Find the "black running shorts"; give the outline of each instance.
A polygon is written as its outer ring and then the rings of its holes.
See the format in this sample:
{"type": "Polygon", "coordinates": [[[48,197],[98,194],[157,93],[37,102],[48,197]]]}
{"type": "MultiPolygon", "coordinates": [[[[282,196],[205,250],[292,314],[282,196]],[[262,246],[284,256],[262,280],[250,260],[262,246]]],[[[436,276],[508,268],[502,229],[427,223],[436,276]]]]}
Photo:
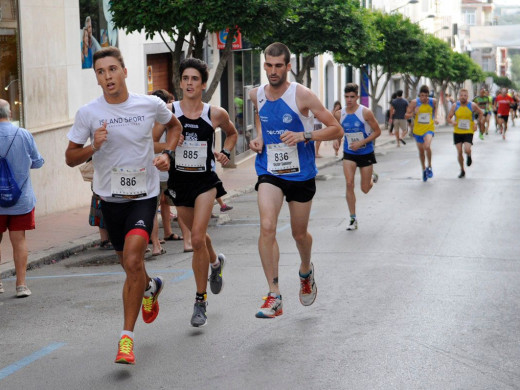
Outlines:
{"type": "Polygon", "coordinates": [[[227,193],[224,188],[222,183],[216,173],[212,171],[213,172],[198,175],[197,173],[193,175],[198,179],[187,182],[181,182],[177,180],[170,180],[169,182],[171,186],[166,193],[172,200],[175,206],[188,207],[194,207],[196,198],[200,195],[214,188],[217,190],[216,197],[217,198],[221,197],[227,193]]]}
{"type": "Polygon", "coordinates": [[[505,123],[509,123],[508,122],[509,115],[498,115],[498,119],[502,119],[505,123]]]}
{"type": "Polygon", "coordinates": [[[471,134],[462,134],[454,133],[454,144],[463,143],[468,143],[473,144],[473,133],[471,134]]]}
{"type": "Polygon", "coordinates": [[[143,236],[148,243],[153,226],[153,223],[156,211],[157,197],[141,200],[134,200],[122,203],[108,202],[101,200],[101,210],[103,215],[104,221],[110,240],[116,251],[123,251],[125,239],[129,231],[136,230],[138,234],[143,236]]]}
{"type": "Polygon", "coordinates": [[[359,167],[360,168],[372,165],[377,163],[374,152],[362,155],[356,155],[344,152],[344,154],[343,159],[346,160],[355,162],[358,168],[359,167]]]}
{"type": "Polygon", "coordinates": [[[316,192],[316,186],[314,178],[304,181],[293,181],[282,179],[276,176],[270,175],[260,175],[254,189],[258,191],[259,184],[268,183],[281,189],[285,197],[287,202],[296,201],[296,202],[305,203],[312,200],[316,192]]]}

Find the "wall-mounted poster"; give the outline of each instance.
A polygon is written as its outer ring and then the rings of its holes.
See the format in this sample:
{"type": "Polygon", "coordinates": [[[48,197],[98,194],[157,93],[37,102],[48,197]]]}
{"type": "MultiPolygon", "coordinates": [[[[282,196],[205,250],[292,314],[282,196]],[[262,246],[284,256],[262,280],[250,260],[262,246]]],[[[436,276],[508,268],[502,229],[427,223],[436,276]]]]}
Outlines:
{"type": "Polygon", "coordinates": [[[110,4],[110,0],[79,0],[80,12],[80,33],[81,61],[83,69],[93,68],[93,54],[102,47],[113,46],[117,46],[117,30],[112,21],[112,16],[109,10],[110,4]]]}

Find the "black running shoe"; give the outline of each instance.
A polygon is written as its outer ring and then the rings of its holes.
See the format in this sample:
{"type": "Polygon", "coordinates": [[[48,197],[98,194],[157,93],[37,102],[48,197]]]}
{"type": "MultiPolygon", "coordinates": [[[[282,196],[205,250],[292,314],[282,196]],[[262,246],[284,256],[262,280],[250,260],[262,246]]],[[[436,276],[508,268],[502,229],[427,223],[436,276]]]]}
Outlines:
{"type": "Polygon", "coordinates": [[[461,172],[458,177],[459,178],[464,178],[465,176],[465,171],[461,171],[461,172]]]}
{"type": "Polygon", "coordinates": [[[467,155],[467,158],[466,163],[468,167],[472,165],[472,159],[471,155],[467,155]]]}

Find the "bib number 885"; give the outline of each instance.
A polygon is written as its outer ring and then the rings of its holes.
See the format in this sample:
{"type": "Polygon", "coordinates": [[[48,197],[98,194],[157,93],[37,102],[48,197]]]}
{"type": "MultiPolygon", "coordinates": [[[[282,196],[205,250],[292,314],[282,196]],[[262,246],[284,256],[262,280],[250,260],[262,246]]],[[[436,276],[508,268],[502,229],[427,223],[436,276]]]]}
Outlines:
{"type": "Polygon", "coordinates": [[[191,159],[197,159],[198,157],[198,151],[186,150],[184,150],[183,155],[184,158],[191,159]]]}
{"type": "Polygon", "coordinates": [[[135,186],[136,184],[136,179],[135,177],[129,178],[121,177],[120,182],[121,186],[128,186],[126,187],[135,186]]]}
{"type": "Polygon", "coordinates": [[[275,153],[274,158],[275,158],[275,162],[280,162],[289,160],[289,154],[286,152],[282,153],[275,153]]]}

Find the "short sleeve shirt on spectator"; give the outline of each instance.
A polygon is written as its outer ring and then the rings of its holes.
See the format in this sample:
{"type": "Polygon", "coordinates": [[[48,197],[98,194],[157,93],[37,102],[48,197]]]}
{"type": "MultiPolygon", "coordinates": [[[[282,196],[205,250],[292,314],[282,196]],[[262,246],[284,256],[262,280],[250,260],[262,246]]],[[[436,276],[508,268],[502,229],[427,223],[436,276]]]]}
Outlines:
{"type": "Polygon", "coordinates": [[[395,110],[395,112],[393,116],[393,119],[405,119],[405,115],[407,110],[408,105],[408,101],[405,99],[401,98],[397,98],[393,100],[392,100],[391,104],[395,110]]]}

